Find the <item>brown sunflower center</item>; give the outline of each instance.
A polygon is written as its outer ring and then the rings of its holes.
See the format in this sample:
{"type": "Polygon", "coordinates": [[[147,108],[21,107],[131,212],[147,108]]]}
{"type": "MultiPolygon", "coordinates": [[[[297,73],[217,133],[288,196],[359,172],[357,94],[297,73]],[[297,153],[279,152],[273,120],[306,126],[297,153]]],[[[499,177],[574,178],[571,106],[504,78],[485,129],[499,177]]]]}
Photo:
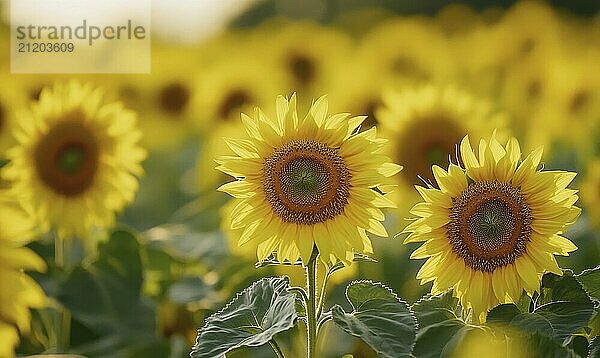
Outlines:
{"type": "Polygon", "coordinates": [[[419,177],[429,181],[433,181],[431,170],[431,165],[447,166],[449,161],[449,157],[453,158],[457,155],[456,146],[460,141],[464,134],[462,130],[453,121],[442,116],[416,120],[405,131],[406,135],[399,142],[398,162],[404,163],[404,169],[406,176],[416,184],[420,183],[419,177]]]}
{"type": "Polygon", "coordinates": [[[532,218],[531,211],[519,189],[507,183],[495,181],[485,181],[472,183],[458,198],[454,199],[450,214],[451,220],[448,226],[448,233],[453,250],[472,269],[485,272],[491,272],[498,268],[512,263],[524,253],[532,231],[531,224],[532,218]]]}
{"type": "Polygon", "coordinates": [[[586,107],[586,106],[590,100],[590,96],[589,92],[584,89],[583,89],[576,91],[574,95],[572,96],[569,107],[570,113],[575,114],[576,114],[586,107]]]}
{"type": "Polygon", "coordinates": [[[413,59],[405,55],[400,55],[393,60],[390,65],[392,72],[405,77],[418,80],[426,80],[430,78],[430,75],[413,59]]]}
{"type": "Polygon", "coordinates": [[[182,113],[185,109],[189,101],[190,97],[190,91],[188,87],[181,83],[177,82],[173,82],[166,85],[160,90],[159,97],[159,105],[161,109],[165,112],[172,114],[178,114],[182,113]]]}
{"type": "Polygon", "coordinates": [[[42,84],[41,84],[30,88],[29,91],[28,95],[30,100],[34,101],[38,101],[45,86],[42,84]]]}
{"type": "Polygon", "coordinates": [[[283,221],[308,225],[326,221],[342,213],[348,201],[351,175],[337,149],[329,147],[319,142],[307,140],[300,140],[291,142],[278,149],[265,161],[263,169],[263,184],[266,196],[274,211],[283,221]]]}
{"type": "Polygon", "coordinates": [[[532,78],[527,85],[526,92],[530,100],[536,100],[540,98],[543,90],[541,81],[540,80],[536,78],[532,78]]]}
{"type": "Polygon", "coordinates": [[[316,65],[314,59],[309,56],[305,54],[295,53],[289,56],[288,62],[288,66],[289,70],[296,81],[301,85],[307,85],[311,83],[314,79],[316,75],[316,65]]]}
{"type": "Polygon", "coordinates": [[[240,110],[243,106],[248,104],[253,101],[252,97],[246,90],[239,88],[241,89],[235,89],[229,92],[222,102],[220,106],[218,112],[221,119],[227,119],[231,117],[231,115],[240,110]]]}
{"type": "Polygon", "coordinates": [[[93,184],[99,159],[98,143],[92,131],[82,121],[83,113],[75,111],[67,115],[64,120],[54,125],[40,140],[34,150],[35,167],[40,180],[57,194],[68,196],[75,196],[84,192],[93,184]]]}

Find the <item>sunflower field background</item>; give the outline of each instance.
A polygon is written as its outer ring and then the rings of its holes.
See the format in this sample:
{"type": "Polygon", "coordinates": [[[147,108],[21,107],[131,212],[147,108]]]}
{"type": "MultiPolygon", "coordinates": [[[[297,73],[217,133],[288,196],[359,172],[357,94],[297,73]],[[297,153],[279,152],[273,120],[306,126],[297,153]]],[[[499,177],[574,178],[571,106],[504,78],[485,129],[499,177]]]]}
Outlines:
{"type": "MultiPolygon", "coordinates": [[[[398,207],[387,209],[383,224],[390,238],[372,236],[372,261],[366,257],[334,273],[329,284],[325,306],[346,301],[346,284],[360,278],[383,282],[410,305],[430,313],[419,318],[420,328],[451,312],[452,295],[421,299],[432,290],[432,282],[421,285],[416,277],[425,259],[409,259],[417,244],[403,245],[413,206],[422,199],[413,186],[436,182],[431,165],[447,168],[467,133],[473,144],[493,133],[503,143],[515,136],[525,154],[543,145],[542,169],[578,173],[570,187],[576,189],[582,214],[564,234],[578,249],[557,259],[564,276],[544,275],[541,295],[519,301],[517,312],[496,312],[495,319],[508,330],[530,325],[535,333],[519,349],[493,346],[485,330],[458,320],[447,320],[427,331],[417,331],[414,357],[523,356],[600,357],[600,159],[600,3],[589,1],[485,1],[457,2],[270,0],[226,3],[231,13],[218,30],[200,38],[189,38],[157,29],[152,41],[152,73],[147,75],[11,75],[8,23],[0,27],[0,343],[0,358],[58,353],[89,357],[188,357],[200,327],[238,293],[262,277],[287,275],[295,286],[304,284],[304,270],[292,265],[257,264],[256,247],[240,246],[226,222],[234,206],[230,197],[216,189],[232,179],[215,169],[217,157],[235,155],[236,146],[222,139],[246,136],[239,113],[251,114],[258,105],[267,115],[277,116],[276,96],[296,93],[298,113],[307,113],[316,99],[326,94],[330,112],[367,116],[360,131],[376,126],[378,136],[389,139],[389,157],[404,168],[396,177],[396,190],[389,197],[398,207]],[[548,318],[529,310],[561,299],[589,305],[588,315],[560,319],[560,327],[538,323],[548,318]],[[532,315],[526,323],[514,323],[517,315],[532,315]],[[64,155],[55,161],[52,152],[60,149],[64,155]],[[60,116],[67,116],[62,125],[52,124],[60,116]],[[76,125],[78,117],[95,118],[76,125]],[[66,178],[74,169],[79,176],[66,178]]],[[[330,324],[319,346],[324,357],[376,357],[374,347],[330,324]]],[[[276,336],[286,357],[304,356],[303,328],[296,326],[276,336]]],[[[236,348],[228,357],[273,357],[271,346],[236,348]]]]}

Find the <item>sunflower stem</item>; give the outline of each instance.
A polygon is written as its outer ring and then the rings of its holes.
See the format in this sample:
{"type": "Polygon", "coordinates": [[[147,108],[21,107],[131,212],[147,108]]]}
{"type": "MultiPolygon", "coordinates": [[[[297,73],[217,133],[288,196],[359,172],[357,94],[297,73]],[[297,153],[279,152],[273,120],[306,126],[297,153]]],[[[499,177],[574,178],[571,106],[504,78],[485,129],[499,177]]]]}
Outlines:
{"type": "Polygon", "coordinates": [[[307,276],[307,284],[308,298],[306,306],[307,322],[307,343],[308,351],[307,358],[313,358],[316,356],[317,330],[317,318],[316,314],[317,304],[316,300],[317,300],[316,284],[318,251],[317,247],[314,245],[312,253],[306,268],[307,276]]]}
{"type": "Polygon", "coordinates": [[[301,287],[291,287],[287,290],[290,292],[298,294],[302,299],[302,302],[305,307],[308,300],[308,297],[306,291],[301,287]]]}
{"type": "Polygon", "coordinates": [[[270,340],[269,343],[274,352],[278,358],[285,358],[285,357],[281,349],[275,339],[274,338],[270,340]]]}
{"type": "Polygon", "coordinates": [[[328,269],[325,275],[324,280],[324,281],[322,285],[322,288],[320,292],[320,295],[317,307],[318,307],[316,317],[319,320],[321,317],[323,309],[325,297],[325,290],[326,292],[328,280],[331,274],[329,270],[328,269]]]}
{"type": "MultiPolygon", "coordinates": [[[[57,353],[66,352],[70,344],[71,318],[71,313],[66,307],[62,306],[60,308],[59,317],[57,317],[56,328],[56,343],[55,347],[57,353]]],[[[66,239],[59,235],[53,231],[55,256],[55,263],[56,267],[66,271],[68,267],[67,268],[68,259],[66,255],[70,255],[70,239],[66,239]]]]}

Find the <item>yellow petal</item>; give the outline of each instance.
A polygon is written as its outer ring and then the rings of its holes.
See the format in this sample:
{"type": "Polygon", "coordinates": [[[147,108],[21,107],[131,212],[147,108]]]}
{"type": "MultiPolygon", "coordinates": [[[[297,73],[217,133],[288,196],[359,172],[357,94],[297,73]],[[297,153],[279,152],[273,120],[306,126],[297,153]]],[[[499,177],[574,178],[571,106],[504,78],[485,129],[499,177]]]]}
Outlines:
{"type": "Polygon", "coordinates": [[[534,265],[527,256],[523,255],[518,258],[514,262],[517,272],[523,283],[525,289],[529,294],[533,294],[534,291],[539,291],[539,284],[540,284],[538,276],[537,271],[534,265]]]}

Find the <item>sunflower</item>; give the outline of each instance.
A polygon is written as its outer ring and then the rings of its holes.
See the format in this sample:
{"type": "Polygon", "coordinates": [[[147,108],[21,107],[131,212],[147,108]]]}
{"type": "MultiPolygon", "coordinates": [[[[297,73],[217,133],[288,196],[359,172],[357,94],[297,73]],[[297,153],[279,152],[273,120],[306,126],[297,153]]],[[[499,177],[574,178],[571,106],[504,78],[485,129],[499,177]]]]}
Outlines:
{"type": "Polygon", "coordinates": [[[494,111],[492,103],[485,99],[477,99],[469,93],[453,86],[429,84],[399,91],[390,90],[383,93],[383,106],[376,112],[382,129],[382,135],[393,143],[389,148],[395,161],[404,163],[404,175],[400,179],[406,188],[422,182],[419,178],[430,181],[434,179],[429,169],[433,165],[447,165],[450,158],[456,158],[456,146],[468,132],[480,139],[495,128],[499,128],[499,132],[502,136],[506,135],[507,117],[494,111]]]}
{"type": "Polygon", "coordinates": [[[488,44],[498,47],[494,54],[496,63],[509,66],[526,60],[537,52],[548,53],[559,49],[558,45],[561,41],[561,23],[552,7],[542,2],[534,1],[523,1],[515,4],[504,14],[498,23],[493,25],[488,44]]]}
{"type": "Polygon", "coordinates": [[[219,170],[238,179],[218,188],[236,198],[236,205],[231,214],[230,229],[244,229],[239,240],[239,246],[251,241],[258,245],[257,255],[260,262],[276,251],[279,261],[287,260],[294,262],[300,258],[307,263],[315,245],[324,263],[332,263],[339,259],[349,264],[355,252],[373,252],[366,231],[386,238],[387,233],[381,222],[385,218],[380,208],[396,206],[382,193],[391,189],[390,177],[400,171],[401,167],[393,163],[382,153],[386,140],[377,137],[375,128],[356,135],[354,132],[365,117],[351,117],[347,114],[327,115],[328,103],[324,96],[312,104],[308,114],[302,120],[297,117],[295,94],[289,101],[280,95],[277,100],[277,116],[274,121],[257,108],[253,117],[241,115],[249,138],[225,141],[237,155],[218,158],[219,170]]]}
{"type": "Polygon", "coordinates": [[[0,77],[0,83],[4,84],[0,86],[0,159],[6,159],[6,150],[14,144],[14,139],[11,134],[14,121],[14,109],[23,102],[16,96],[12,86],[6,86],[5,83],[9,83],[8,80],[10,75],[6,74],[2,74],[0,77]]]}
{"type": "Polygon", "coordinates": [[[251,111],[255,107],[261,107],[269,114],[275,112],[272,98],[285,89],[285,81],[283,75],[276,70],[269,67],[262,61],[256,59],[240,61],[237,56],[230,56],[220,62],[208,66],[205,75],[197,79],[197,85],[201,94],[193,99],[194,105],[198,110],[198,117],[196,121],[203,132],[210,131],[210,135],[205,135],[197,163],[197,180],[200,191],[212,190],[230,180],[228,176],[220,172],[214,170],[214,158],[220,156],[234,154],[227,146],[223,146],[222,137],[238,137],[243,135],[245,131],[239,119],[241,112],[251,111]],[[266,72],[270,73],[269,79],[263,78],[266,72]]]}
{"type": "Polygon", "coordinates": [[[419,84],[435,80],[446,80],[452,77],[455,70],[454,60],[449,54],[449,44],[439,28],[432,26],[432,21],[417,17],[411,18],[394,19],[383,23],[372,30],[362,38],[355,55],[356,59],[367,67],[378,70],[381,76],[403,84],[419,84]]]}
{"type": "Polygon", "coordinates": [[[366,130],[374,126],[378,126],[380,121],[378,117],[377,110],[382,104],[381,89],[394,85],[387,76],[383,76],[381,71],[358,61],[349,64],[338,72],[336,77],[330,88],[329,99],[329,103],[333,110],[343,110],[362,115],[368,116],[361,124],[360,130],[366,130]],[[353,81],[348,81],[347,76],[348,73],[353,73],[353,81]]]}
{"type": "Polygon", "coordinates": [[[116,212],[132,201],[138,186],[136,175],[142,175],[141,162],[147,153],[137,144],[142,134],[135,128],[136,114],[126,109],[119,103],[104,103],[102,90],[90,86],[73,81],[43,91],[38,102],[33,103],[30,108],[18,114],[15,132],[17,145],[9,150],[8,155],[11,161],[4,170],[5,177],[13,183],[11,189],[44,228],[50,227],[63,237],[74,235],[84,237],[92,226],[106,227],[113,224],[116,212]]]}
{"type": "Polygon", "coordinates": [[[560,233],[580,215],[580,209],[573,206],[577,199],[576,190],[567,189],[567,185],[574,179],[575,173],[560,171],[542,171],[537,169],[542,155],[542,147],[535,150],[521,162],[521,151],[516,139],[510,138],[504,148],[494,134],[488,140],[482,139],[479,144],[478,157],[474,154],[467,135],[461,142],[460,151],[464,168],[450,163],[448,171],[433,165],[433,173],[438,186],[416,187],[424,200],[413,207],[411,213],[419,217],[403,231],[409,235],[403,243],[425,242],[410,255],[414,259],[428,258],[416,276],[422,284],[433,281],[432,293],[437,294],[451,288],[465,310],[472,309],[473,316],[480,321],[485,320],[487,310],[500,303],[518,302],[524,288],[530,296],[539,289],[541,277],[545,271],[563,275],[553,255],[567,255],[577,247],[560,233]]]}
{"type": "Polygon", "coordinates": [[[285,73],[288,88],[297,89],[305,98],[309,98],[313,95],[319,93],[328,88],[340,65],[347,59],[351,48],[351,41],[347,35],[332,28],[323,27],[313,23],[305,22],[273,21],[258,28],[255,33],[253,41],[257,44],[258,51],[254,50],[255,56],[270,63],[273,69],[285,73]]]}
{"type": "Polygon", "coordinates": [[[197,116],[196,120],[198,127],[205,131],[214,131],[216,127],[232,122],[239,123],[240,112],[252,110],[256,105],[262,108],[271,105],[274,96],[288,89],[283,72],[271,67],[264,61],[256,59],[249,60],[241,57],[241,53],[228,52],[220,61],[207,65],[205,73],[198,76],[195,82],[198,89],[197,94],[192,100],[193,104],[197,109],[197,116]],[[264,79],[264,73],[269,73],[269,79],[264,79]]]}
{"type": "Polygon", "coordinates": [[[152,149],[168,150],[180,145],[197,131],[195,120],[197,116],[192,100],[197,91],[194,79],[194,74],[200,71],[203,67],[198,65],[199,61],[195,49],[170,46],[159,43],[152,43],[152,75],[138,75],[132,74],[111,76],[98,82],[108,89],[110,99],[121,101],[129,108],[139,113],[138,127],[143,134],[142,143],[145,147],[152,149]],[[194,73],[190,74],[189,69],[194,69],[194,73]]]}
{"type": "Polygon", "coordinates": [[[34,236],[33,223],[22,209],[7,199],[8,195],[4,190],[0,195],[0,247],[0,343],[0,357],[14,357],[14,347],[19,343],[19,333],[24,334],[28,333],[30,328],[30,315],[29,308],[41,308],[45,303],[45,295],[36,282],[22,270],[30,270],[42,271],[46,268],[44,261],[30,250],[23,246],[34,236]]]}
{"type": "Polygon", "coordinates": [[[590,48],[576,52],[572,51],[550,59],[547,64],[549,76],[542,104],[538,107],[533,115],[528,117],[528,133],[531,143],[553,148],[553,143],[562,143],[571,148],[575,148],[578,154],[588,155],[593,153],[597,144],[597,138],[600,133],[600,77],[596,74],[594,69],[600,66],[600,51],[590,48]],[[567,122],[569,126],[569,131],[563,130],[567,122]]]}
{"type": "Polygon", "coordinates": [[[581,195],[585,210],[588,217],[597,228],[600,228],[600,213],[598,210],[600,203],[600,159],[597,159],[588,164],[585,176],[581,185],[581,195]]]}

